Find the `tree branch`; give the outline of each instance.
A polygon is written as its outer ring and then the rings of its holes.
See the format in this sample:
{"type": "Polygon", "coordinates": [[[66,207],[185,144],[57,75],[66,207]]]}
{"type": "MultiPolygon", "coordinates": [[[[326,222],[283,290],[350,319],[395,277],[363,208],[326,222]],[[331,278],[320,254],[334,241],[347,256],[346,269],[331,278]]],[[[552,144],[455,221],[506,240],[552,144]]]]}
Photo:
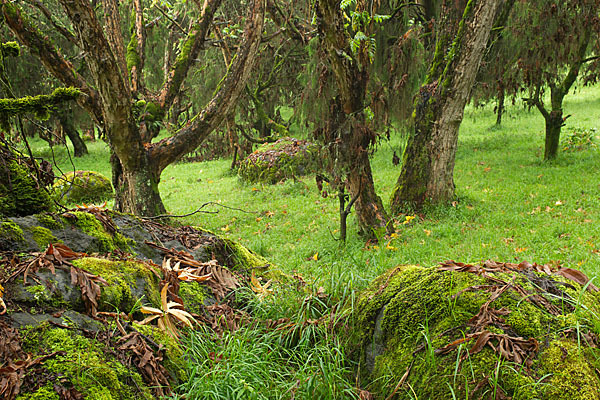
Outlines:
{"type": "Polygon", "coordinates": [[[26,0],[31,4],[40,10],[40,11],[58,32],[70,42],[78,47],[78,43],[76,37],[67,29],[57,23],[52,17],[50,12],[42,3],[37,0],[26,0]]]}
{"type": "Polygon", "coordinates": [[[136,64],[131,66],[130,74],[131,74],[132,89],[134,93],[136,92],[143,91],[142,72],[144,67],[145,57],[145,45],[146,39],[143,15],[143,10],[141,0],[133,0],[133,4],[135,13],[134,30],[132,33],[132,38],[135,37],[135,43],[132,41],[128,46],[128,54],[131,46],[132,48],[135,44],[136,58],[136,64]]]}
{"type": "Polygon", "coordinates": [[[253,0],[249,6],[249,11],[242,41],[230,68],[213,98],[203,110],[183,128],[172,137],[158,142],[150,148],[150,156],[153,162],[157,163],[159,172],[163,170],[166,166],[180,158],[188,152],[190,148],[195,148],[218,126],[235,105],[242,91],[253,68],[259,48],[264,24],[264,0],[253,0]]]}
{"type": "Polygon", "coordinates": [[[79,105],[89,111],[98,124],[103,120],[99,96],[97,92],[89,86],[82,76],[78,73],[72,63],[66,60],[58,51],[48,38],[40,32],[21,16],[21,9],[9,0],[1,0],[3,17],[9,28],[23,45],[29,48],[32,54],[39,58],[42,63],[49,72],[66,86],[75,87],[86,95],[78,98],[79,105]]]}
{"type": "Polygon", "coordinates": [[[127,72],[128,72],[125,51],[121,29],[121,19],[119,10],[117,0],[102,0],[104,11],[104,19],[106,27],[105,31],[107,36],[109,45],[119,66],[122,78],[128,77],[127,72]]]}
{"type": "Polygon", "coordinates": [[[159,104],[165,113],[172,105],[193,62],[202,48],[209,28],[217,9],[220,5],[222,0],[205,0],[199,22],[193,26],[190,32],[181,47],[181,52],[177,57],[162,88],[158,97],[159,104]]]}

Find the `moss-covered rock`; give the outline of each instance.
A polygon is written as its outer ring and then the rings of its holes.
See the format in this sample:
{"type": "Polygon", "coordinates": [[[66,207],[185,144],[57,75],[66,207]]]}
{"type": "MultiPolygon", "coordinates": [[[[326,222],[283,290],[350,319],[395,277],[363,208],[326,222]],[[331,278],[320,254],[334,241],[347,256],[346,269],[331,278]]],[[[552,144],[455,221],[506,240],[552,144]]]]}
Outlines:
{"type": "MultiPolygon", "coordinates": [[[[108,400],[153,399],[154,397],[138,372],[129,368],[117,358],[116,354],[107,351],[107,345],[93,338],[85,337],[76,330],[56,328],[46,322],[35,327],[27,328],[20,331],[21,340],[24,351],[31,354],[35,357],[55,352],[60,352],[56,356],[48,358],[41,365],[48,375],[59,376],[87,399],[108,400]]],[[[55,398],[49,385],[45,385],[32,393],[23,394],[20,398],[25,399],[55,398]]]]}
{"type": "Polygon", "coordinates": [[[113,197],[113,189],[110,180],[100,173],[92,171],[74,171],[61,176],[54,185],[53,188],[59,201],[66,204],[73,204],[102,202],[113,197]]]}
{"type": "Polygon", "coordinates": [[[241,162],[238,172],[241,178],[249,182],[263,182],[272,184],[290,178],[317,172],[321,169],[320,165],[319,146],[315,144],[302,140],[286,137],[279,140],[273,143],[268,143],[261,146],[241,162]]]}
{"type": "Polygon", "coordinates": [[[53,207],[49,194],[41,187],[40,187],[34,178],[30,167],[24,161],[8,148],[4,144],[0,143],[0,173],[0,216],[25,216],[51,210],[53,207]]]}
{"type": "Polygon", "coordinates": [[[398,399],[421,398],[439,399],[454,398],[494,398],[493,392],[515,399],[600,399],[600,379],[595,372],[600,365],[600,352],[594,343],[600,327],[597,320],[600,310],[600,296],[571,281],[530,271],[524,273],[506,272],[482,276],[466,272],[446,271],[415,266],[401,266],[379,277],[360,297],[355,312],[352,340],[357,346],[363,385],[383,399],[392,393],[404,374],[409,374],[397,392],[398,399]],[[483,306],[495,313],[490,323],[478,326],[473,317],[480,314],[483,306]],[[505,354],[514,354],[522,349],[523,360],[520,364],[505,354]],[[487,346],[477,349],[476,342],[492,336],[487,346]],[[482,337],[481,332],[490,332],[482,337]]]}

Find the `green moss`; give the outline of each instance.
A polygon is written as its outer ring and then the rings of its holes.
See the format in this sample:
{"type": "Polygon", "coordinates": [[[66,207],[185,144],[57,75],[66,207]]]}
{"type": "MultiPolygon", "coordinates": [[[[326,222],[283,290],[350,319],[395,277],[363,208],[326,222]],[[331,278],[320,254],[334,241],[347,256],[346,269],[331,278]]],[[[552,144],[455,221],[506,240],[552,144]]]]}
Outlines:
{"type": "Polygon", "coordinates": [[[32,233],[33,240],[39,245],[40,250],[44,250],[49,244],[54,243],[61,243],[62,241],[56,238],[49,229],[39,226],[35,226],[27,229],[32,233]]]}
{"type": "Polygon", "coordinates": [[[130,252],[128,241],[123,235],[117,232],[112,235],[108,233],[94,215],[86,212],[71,212],[75,217],[74,225],[79,228],[85,233],[98,239],[100,243],[100,252],[110,252],[118,248],[126,252],[130,252]]]}
{"type": "Polygon", "coordinates": [[[110,199],[113,195],[112,185],[109,179],[99,173],[92,171],[74,171],[61,176],[53,186],[57,199],[66,204],[73,204],[87,202],[101,202],[110,199]]]}
{"type": "Polygon", "coordinates": [[[141,333],[151,338],[156,342],[163,345],[165,348],[166,359],[164,361],[164,366],[170,374],[180,382],[186,381],[188,377],[186,367],[186,362],[184,359],[184,352],[179,343],[172,337],[155,326],[147,325],[141,325],[137,323],[133,323],[135,329],[141,333]]]}
{"type": "Polygon", "coordinates": [[[261,146],[253,153],[241,162],[238,172],[241,178],[250,182],[257,182],[276,183],[285,179],[317,172],[321,169],[319,153],[319,146],[305,141],[301,141],[291,138],[283,138],[273,143],[268,143],[261,146]]]}
{"type": "Polygon", "coordinates": [[[26,394],[20,395],[15,400],[60,400],[59,396],[54,389],[52,383],[48,383],[37,390],[35,392],[26,394]]]}
{"type": "Polygon", "coordinates": [[[21,330],[22,345],[24,350],[31,353],[35,356],[56,351],[60,351],[65,353],[48,359],[41,364],[51,373],[58,374],[69,380],[77,390],[83,393],[86,399],[103,400],[153,399],[150,390],[142,382],[141,378],[137,372],[131,370],[112,357],[111,352],[104,351],[104,345],[96,340],[83,337],[75,331],[66,329],[52,328],[47,324],[43,324],[37,327],[21,330]],[[137,383],[137,387],[127,384],[133,379],[137,383]]]}
{"type": "Polygon", "coordinates": [[[64,226],[64,221],[59,217],[53,214],[40,213],[42,214],[36,214],[36,218],[40,224],[47,228],[52,229],[62,229],[64,226]]]}
{"type": "Polygon", "coordinates": [[[72,87],[66,88],[58,88],[54,90],[52,94],[48,95],[26,96],[22,98],[14,99],[5,98],[0,100],[0,118],[5,120],[11,117],[28,113],[34,114],[36,118],[43,120],[47,120],[55,107],[67,101],[76,99],[82,94],[79,90],[72,87]]]}
{"type": "Polygon", "coordinates": [[[594,370],[586,359],[583,351],[574,343],[564,340],[558,340],[551,343],[549,347],[540,356],[541,372],[553,375],[544,387],[544,398],[550,399],[563,400],[579,399],[584,400],[595,400],[600,399],[600,382],[598,377],[594,370]]]}
{"type": "Polygon", "coordinates": [[[180,282],[179,296],[182,298],[184,304],[187,311],[192,313],[199,314],[203,313],[203,307],[207,292],[205,286],[197,282],[190,281],[190,282],[182,281],[184,282],[180,282]]]}
{"type": "Polygon", "coordinates": [[[11,56],[16,57],[20,55],[20,47],[18,43],[13,41],[9,41],[11,42],[6,42],[1,44],[2,50],[2,55],[5,56],[11,56]]]}
{"type": "Polygon", "coordinates": [[[126,53],[126,58],[127,68],[130,73],[133,67],[139,67],[140,63],[141,63],[141,59],[138,53],[138,44],[137,37],[135,33],[133,33],[127,46],[126,53]]]}
{"type": "MultiPolygon", "coordinates": [[[[576,289],[564,289],[572,299],[581,298],[581,306],[575,311],[566,303],[562,309],[563,314],[556,316],[526,300],[515,290],[506,290],[489,307],[509,311],[502,324],[489,325],[486,329],[493,333],[537,339],[543,351],[530,368],[509,362],[488,348],[470,356],[457,366],[457,360],[473,346],[473,342],[466,342],[457,349],[444,355],[434,355],[432,350],[441,348],[471,332],[466,324],[490,297],[492,289],[486,290],[484,285],[491,285],[486,278],[469,273],[447,272],[414,266],[402,266],[389,271],[380,277],[359,297],[350,341],[359,345],[362,379],[370,384],[369,389],[385,398],[412,363],[412,368],[407,382],[420,398],[452,398],[451,387],[458,399],[472,392],[483,376],[495,376],[498,380],[488,382],[485,390],[491,391],[500,386],[513,399],[597,399],[600,384],[597,377],[590,378],[600,358],[598,350],[585,346],[577,353],[577,343],[563,338],[565,329],[578,325],[586,332],[598,310],[597,294],[584,292],[575,283],[576,289]],[[563,340],[569,345],[559,352],[551,345],[549,350],[543,350],[544,343],[563,340]],[[581,390],[567,390],[562,387],[577,387],[576,382],[584,382],[581,390]],[[553,374],[552,383],[539,379],[546,374],[553,374]],[[567,393],[564,397],[557,397],[562,392],[567,393]],[[466,287],[473,289],[462,292],[466,287]]],[[[539,274],[538,277],[515,273],[500,273],[493,276],[506,282],[513,282],[531,293],[536,293],[536,287],[529,279],[565,281],[561,278],[539,274]]],[[[560,308],[561,300],[555,296],[547,298],[560,308]]],[[[410,392],[399,394],[399,398],[410,398],[410,392]]]]}
{"type": "Polygon", "coordinates": [[[151,302],[153,306],[159,306],[160,302],[158,283],[158,279],[143,263],[132,261],[113,261],[90,257],[77,259],[73,261],[74,265],[96,275],[100,276],[108,282],[108,286],[101,286],[102,291],[99,303],[99,310],[104,311],[115,311],[115,309],[128,313],[133,309],[137,301],[144,297],[143,303],[151,302]]]}
{"type": "Polygon", "coordinates": [[[0,240],[5,240],[13,242],[23,242],[24,240],[23,230],[15,223],[9,220],[5,220],[0,222],[0,240]]]}
{"type": "MultiPolygon", "coordinates": [[[[0,215],[13,216],[25,216],[53,209],[50,197],[43,189],[39,188],[29,170],[23,165],[21,165],[14,159],[5,160],[8,165],[0,165],[0,215]]],[[[0,152],[6,152],[6,149],[0,149],[0,152]]]]}

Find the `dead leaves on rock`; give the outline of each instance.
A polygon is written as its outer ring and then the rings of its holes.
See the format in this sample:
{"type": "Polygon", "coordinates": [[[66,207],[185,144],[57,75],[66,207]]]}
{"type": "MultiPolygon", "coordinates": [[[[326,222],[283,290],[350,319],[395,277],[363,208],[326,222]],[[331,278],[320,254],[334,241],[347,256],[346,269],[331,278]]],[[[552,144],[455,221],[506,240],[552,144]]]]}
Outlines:
{"type": "Polygon", "coordinates": [[[21,384],[27,369],[40,364],[47,359],[60,355],[64,355],[64,352],[58,351],[37,358],[33,360],[29,359],[16,361],[10,360],[0,367],[0,398],[8,400],[12,400],[16,398],[20,392],[21,384]]]}
{"type": "MultiPolygon", "coordinates": [[[[488,300],[481,305],[479,311],[466,324],[469,329],[461,337],[434,351],[436,355],[446,354],[468,343],[474,343],[459,359],[461,363],[470,355],[478,353],[487,347],[507,361],[530,368],[534,357],[539,349],[539,342],[534,338],[524,338],[515,336],[511,327],[505,324],[505,318],[512,311],[506,308],[494,308],[493,303],[503,294],[509,291],[516,294],[522,301],[526,301],[554,316],[562,315],[566,309],[570,312],[574,309],[573,300],[561,288],[568,287],[575,289],[573,285],[548,278],[552,276],[561,276],[579,284],[586,290],[598,291],[597,287],[592,284],[587,276],[581,272],[570,268],[557,268],[547,265],[531,264],[525,261],[519,264],[509,263],[501,263],[488,260],[481,265],[475,265],[449,261],[442,263],[438,270],[473,273],[484,277],[491,283],[486,285],[476,285],[465,288],[451,297],[455,299],[467,292],[490,292],[488,300]],[[532,284],[534,290],[527,290],[517,282],[517,277],[523,277],[532,284]],[[495,275],[496,273],[513,274],[512,280],[508,282],[495,275]],[[552,297],[561,300],[560,308],[552,302],[552,297]],[[491,332],[490,326],[503,331],[503,333],[491,332]]],[[[588,332],[584,338],[591,346],[596,346],[598,340],[596,336],[588,332]]],[[[452,329],[439,336],[442,336],[456,328],[452,329]]],[[[569,332],[565,330],[564,335],[568,336],[569,332]]],[[[423,350],[421,346],[417,351],[423,350]]]]}
{"type": "Polygon", "coordinates": [[[134,364],[140,372],[144,381],[154,388],[155,395],[158,397],[167,396],[170,392],[170,386],[168,378],[168,373],[162,365],[163,358],[161,349],[157,352],[153,351],[142,334],[138,332],[134,331],[118,340],[119,351],[128,351],[130,355],[127,360],[130,365],[134,364]]]}
{"type": "Polygon", "coordinates": [[[90,316],[95,317],[97,313],[98,303],[101,293],[100,284],[105,285],[109,284],[102,278],[98,276],[71,265],[70,273],[71,277],[71,284],[80,286],[82,298],[86,307],[86,310],[90,316]]]}
{"type": "Polygon", "coordinates": [[[177,274],[180,280],[189,280],[191,276],[196,277],[191,280],[198,280],[210,288],[213,294],[218,300],[222,299],[230,292],[241,286],[239,279],[230,271],[226,268],[218,265],[216,260],[212,260],[208,262],[200,262],[194,259],[192,255],[184,251],[180,251],[165,248],[154,243],[147,242],[148,245],[164,253],[169,266],[173,264],[178,266],[178,270],[177,274]],[[180,279],[182,275],[184,279],[180,279]]]}
{"type": "Polygon", "coordinates": [[[513,263],[502,263],[489,260],[485,261],[481,266],[456,262],[452,260],[441,263],[439,270],[446,271],[468,272],[480,275],[487,275],[491,273],[521,272],[534,272],[543,273],[547,275],[555,275],[562,276],[583,286],[590,291],[596,292],[600,291],[597,286],[593,285],[588,277],[580,271],[574,269],[562,267],[556,268],[547,264],[543,265],[536,264],[532,264],[526,261],[517,264],[513,263]]]}
{"type": "Polygon", "coordinates": [[[165,284],[161,291],[161,309],[145,306],[141,307],[141,312],[145,314],[151,314],[139,323],[143,325],[147,324],[157,319],[158,328],[175,338],[179,338],[179,332],[176,325],[176,320],[193,329],[193,323],[197,323],[193,316],[186,311],[185,310],[182,302],[173,301],[169,301],[168,294],[169,284],[165,284]]]}

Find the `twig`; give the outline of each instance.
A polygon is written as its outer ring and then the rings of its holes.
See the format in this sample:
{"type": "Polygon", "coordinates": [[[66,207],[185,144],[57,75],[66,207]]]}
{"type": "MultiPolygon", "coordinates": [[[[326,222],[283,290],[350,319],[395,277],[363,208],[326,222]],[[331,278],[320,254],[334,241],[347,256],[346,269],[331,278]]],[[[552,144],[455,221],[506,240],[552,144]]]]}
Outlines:
{"type": "Polygon", "coordinates": [[[141,219],[146,220],[151,220],[165,218],[181,218],[190,216],[197,213],[216,214],[220,211],[202,211],[203,208],[209,205],[213,205],[222,207],[228,209],[242,212],[250,214],[260,214],[254,211],[249,211],[237,208],[224,205],[214,202],[208,202],[203,204],[199,208],[192,212],[186,214],[180,215],[162,214],[162,215],[147,217],[140,217],[141,219]]]}

